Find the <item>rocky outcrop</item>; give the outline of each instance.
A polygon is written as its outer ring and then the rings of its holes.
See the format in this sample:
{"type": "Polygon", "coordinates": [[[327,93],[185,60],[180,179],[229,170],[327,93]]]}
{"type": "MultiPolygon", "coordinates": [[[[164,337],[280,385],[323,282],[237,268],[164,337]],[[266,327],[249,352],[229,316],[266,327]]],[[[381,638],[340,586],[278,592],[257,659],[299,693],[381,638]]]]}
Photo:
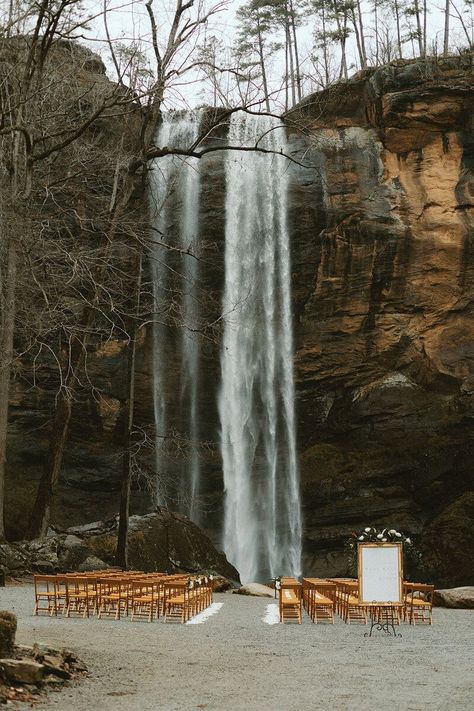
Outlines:
{"type": "MultiPolygon", "coordinates": [[[[204,572],[220,576],[233,584],[239,584],[239,574],[222,553],[218,552],[204,532],[186,517],[161,509],[147,515],[130,517],[129,528],[129,565],[133,569],[149,572],[186,572],[193,573],[204,572]]],[[[90,523],[61,532],[50,529],[47,539],[0,546],[0,565],[8,574],[19,575],[30,572],[57,573],[55,572],[102,570],[114,565],[117,541],[117,517],[107,521],[90,523]]],[[[219,581],[221,588],[225,587],[224,581],[219,581]]]]}
{"type": "Polygon", "coordinates": [[[474,157],[472,56],[437,62],[403,62],[366,73],[306,99],[288,118],[296,157],[309,168],[295,168],[291,206],[295,311],[298,429],[305,524],[305,570],[320,574],[345,572],[341,543],[353,529],[366,525],[393,526],[418,539],[425,554],[425,575],[446,583],[472,582],[472,572],[467,562],[474,552],[472,529],[473,447],[474,386],[473,253],[474,157]]]}
{"type": "Polygon", "coordinates": [[[14,656],[0,659],[0,703],[19,702],[37,703],[40,697],[50,690],[58,691],[70,680],[77,680],[87,672],[87,667],[74,653],[66,649],[59,649],[36,643],[32,646],[20,645],[11,650],[14,656]]]}

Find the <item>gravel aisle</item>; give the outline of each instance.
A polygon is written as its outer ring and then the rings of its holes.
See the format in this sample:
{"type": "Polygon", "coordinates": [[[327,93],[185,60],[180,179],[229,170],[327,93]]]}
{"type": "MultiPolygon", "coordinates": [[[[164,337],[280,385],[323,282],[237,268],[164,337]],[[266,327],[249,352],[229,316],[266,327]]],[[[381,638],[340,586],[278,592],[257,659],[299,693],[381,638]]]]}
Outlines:
{"type": "Polygon", "coordinates": [[[364,639],[365,626],[347,625],[338,620],[334,626],[312,624],[305,615],[303,625],[267,625],[263,621],[270,600],[225,594],[215,595],[215,601],[224,603],[220,610],[202,624],[184,625],[106,620],[61,619],[32,616],[33,594],[31,586],[4,588],[0,590],[0,609],[12,609],[19,618],[18,642],[28,644],[34,640],[75,649],[88,665],[92,677],[60,693],[55,693],[35,708],[65,711],[190,711],[201,709],[208,711],[311,711],[322,708],[330,711],[449,710],[472,709],[474,654],[473,636],[474,618],[472,611],[435,609],[433,627],[401,625],[402,639],[386,638],[379,633],[372,639],[364,639]]]}

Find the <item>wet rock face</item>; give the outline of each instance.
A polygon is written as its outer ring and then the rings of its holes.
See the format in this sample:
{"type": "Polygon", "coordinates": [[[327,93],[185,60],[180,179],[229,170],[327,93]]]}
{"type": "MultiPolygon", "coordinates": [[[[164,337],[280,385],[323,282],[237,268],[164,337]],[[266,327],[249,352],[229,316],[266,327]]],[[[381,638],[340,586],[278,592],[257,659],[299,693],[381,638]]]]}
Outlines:
{"type": "Polygon", "coordinates": [[[424,552],[427,576],[445,584],[472,582],[472,572],[464,557],[473,556],[474,546],[466,497],[473,486],[474,345],[473,294],[474,179],[473,174],[473,78],[467,69],[449,62],[434,68],[421,63],[381,69],[312,97],[288,117],[295,156],[311,168],[293,167],[291,217],[295,310],[297,410],[305,529],[305,570],[320,574],[344,572],[341,542],[352,530],[367,525],[390,525],[416,535],[424,552]],[[448,518],[457,533],[448,543],[438,540],[448,518]]]}

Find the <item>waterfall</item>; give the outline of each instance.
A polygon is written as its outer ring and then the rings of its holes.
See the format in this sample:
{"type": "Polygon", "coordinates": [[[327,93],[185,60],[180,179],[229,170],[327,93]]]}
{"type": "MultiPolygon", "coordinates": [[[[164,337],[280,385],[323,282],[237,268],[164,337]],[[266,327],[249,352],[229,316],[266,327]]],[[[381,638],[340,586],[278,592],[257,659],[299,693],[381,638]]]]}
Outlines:
{"type": "MultiPolygon", "coordinates": [[[[301,516],[295,436],[292,326],[290,291],[290,260],[287,218],[288,162],[283,156],[253,152],[228,151],[226,157],[226,223],[224,317],[225,321],[221,357],[222,382],[219,397],[221,428],[221,448],[224,472],[225,504],[223,545],[228,558],[237,567],[244,582],[282,575],[301,575],[301,516]]],[[[228,140],[231,145],[260,147],[278,152],[286,146],[285,128],[271,117],[239,113],[232,114],[228,140]]]]}
{"type": "MultiPolygon", "coordinates": [[[[152,276],[155,312],[153,339],[154,397],[156,470],[158,474],[155,504],[165,504],[165,493],[160,483],[169,465],[166,442],[172,431],[167,403],[172,400],[174,404],[179,400],[180,427],[184,427],[189,454],[182,467],[181,480],[173,487],[176,507],[196,521],[199,516],[198,499],[200,484],[198,403],[199,391],[199,342],[195,330],[199,327],[198,261],[190,255],[184,255],[180,258],[159,244],[155,244],[152,250],[152,276]],[[180,344],[174,344],[170,332],[169,321],[177,318],[181,335],[180,344]],[[168,391],[175,383],[169,376],[178,356],[180,360],[177,388],[178,394],[168,391]],[[180,282],[176,289],[176,278],[180,282]]],[[[199,159],[172,155],[155,160],[151,181],[151,190],[154,240],[178,249],[196,251],[199,227],[199,206],[200,186],[199,159]]],[[[201,117],[201,111],[191,111],[180,114],[165,114],[155,142],[158,146],[189,147],[198,139],[201,117]]],[[[165,490],[170,488],[165,481],[165,490]]]]}

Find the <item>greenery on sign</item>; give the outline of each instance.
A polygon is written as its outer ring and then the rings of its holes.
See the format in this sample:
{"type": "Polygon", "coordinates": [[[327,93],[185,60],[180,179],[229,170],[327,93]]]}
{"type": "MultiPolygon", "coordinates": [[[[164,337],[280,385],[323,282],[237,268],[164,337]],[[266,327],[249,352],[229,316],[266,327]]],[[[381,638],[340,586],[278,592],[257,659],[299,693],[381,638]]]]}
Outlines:
{"type": "Polygon", "coordinates": [[[422,557],[420,552],[410,537],[399,531],[393,528],[378,529],[374,527],[367,527],[359,531],[352,532],[351,536],[345,544],[349,574],[357,576],[357,547],[359,543],[401,543],[403,547],[404,571],[404,576],[407,580],[420,575],[422,568],[422,557]]]}

